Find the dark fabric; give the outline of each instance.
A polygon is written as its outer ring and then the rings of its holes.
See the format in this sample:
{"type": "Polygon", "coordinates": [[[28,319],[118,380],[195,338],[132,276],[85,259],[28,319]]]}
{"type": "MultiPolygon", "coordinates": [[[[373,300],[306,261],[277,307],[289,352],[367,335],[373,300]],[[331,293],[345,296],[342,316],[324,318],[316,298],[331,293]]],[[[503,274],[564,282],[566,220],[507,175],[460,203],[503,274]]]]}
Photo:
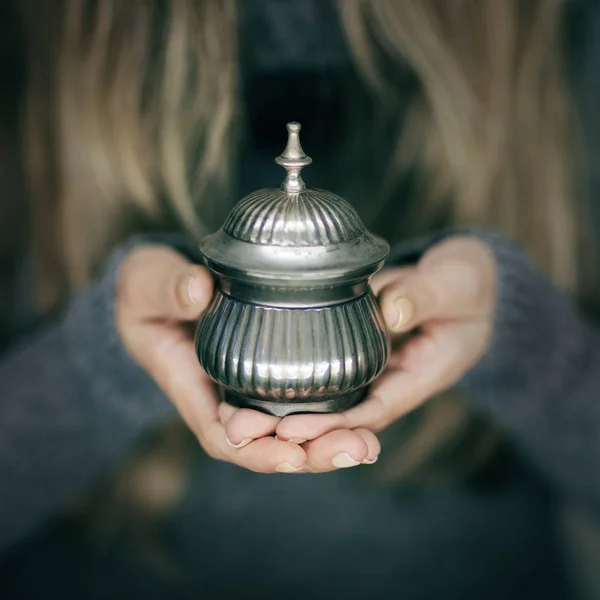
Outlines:
{"type": "MultiPolygon", "coordinates": [[[[112,468],[137,442],[175,413],[170,403],[123,349],[114,325],[115,276],[122,257],[141,240],[169,244],[194,260],[198,258],[193,242],[177,236],[138,238],[114,252],[101,279],[73,299],[61,316],[14,342],[0,360],[0,595],[4,598],[170,598],[381,598],[481,600],[528,599],[564,600],[573,597],[567,583],[555,517],[563,504],[574,500],[594,516],[600,499],[600,417],[597,400],[600,387],[600,335],[595,325],[533,268],[518,246],[491,231],[468,231],[491,244],[499,265],[498,306],[492,344],[486,356],[460,383],[473,407],[503,431],[508,442],[505,473],[494,486],[484,488],[463,483],[434,490],[367,486],[358,468],[320,476],[261,476],[206,459],[198,452],[185,496],[153,531],[174,569],[158,569],[150,542],[143,535],[119,536],[103,546],[85,542],[64,527],[62,518],[89,487],[112,468]]],[[[244,1],[245,27],[258,28],[245,39],[281,40],[287,51],[256,49],[246,85],[251,89],[256,75],[272,81],[272,91],[282,87],[274,72],[300,66],[312,82],[316,67],[341,73],[347,69],[337,32],[330,34],[336,48],[308,53],[327,37],[313,22],[333,9],[324,2],[244,1]],[[280,65],[268,62],[260,69],[264,55],[282,57],[280,65]],[[288,42],[304,30],[306,36],[291,51],[288,42]]],[[[573,48],[574,81],[585,122],[589,161],[594,162],[598,125],[595,107],[600,96],[598,14],[595,4],[578,4],[578,42],[573,48]]],[[[281,149],[257,125],[245,141],[250,153],[239,178],[244,192],[268,184],[281,176],[271,161],[281,149]]],[[[453,231],[412,241],[393,248],[390,264],[414,263],[430,245],[453,231]]],[[[249,104],[263,115],[255,123],[278,122],[286,96],[279,96],[272,112],[263,95],[255,94],[249,104]]],[[[330,160],[330,134],[317,127],[313,148],[330,160]]],[[[304,92],[298,109],[322,99],[304,92]]],[[[27,285],[22,286],[16,303],[27,305],[27,285]]],[[[594,169],[589,189],[598,191],[594,169]]]]}

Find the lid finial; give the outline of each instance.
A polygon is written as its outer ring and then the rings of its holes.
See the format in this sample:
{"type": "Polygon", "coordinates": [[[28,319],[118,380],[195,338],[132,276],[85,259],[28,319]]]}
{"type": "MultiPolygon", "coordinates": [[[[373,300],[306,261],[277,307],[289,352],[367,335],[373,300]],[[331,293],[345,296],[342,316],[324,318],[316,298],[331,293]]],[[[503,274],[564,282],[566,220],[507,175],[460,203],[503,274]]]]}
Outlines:
{"type": "Polygon", "coordinates": [[[276,163],[286,168],[287,174],[285,179],[281,186],[284,191],[292,193],[297,193],[304,190],[306,186],[300,174],[302,168],[312,163],[311,158],[305,154],[300,143],[299,134],[301,127],[300,123],[295,122],[287,123],[288,139],[286,147],[283,153],[275,159],[276,163]]]}

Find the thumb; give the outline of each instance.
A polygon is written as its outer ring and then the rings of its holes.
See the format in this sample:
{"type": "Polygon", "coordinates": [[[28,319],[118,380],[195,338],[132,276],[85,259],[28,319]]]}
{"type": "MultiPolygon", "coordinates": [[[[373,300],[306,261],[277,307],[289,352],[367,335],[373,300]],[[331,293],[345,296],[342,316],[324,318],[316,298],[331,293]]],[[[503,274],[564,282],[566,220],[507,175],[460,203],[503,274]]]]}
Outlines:
{"type": "Polygon", "coordinates": [[[117,297],[121,310],[139,318],[163,318],[181,321],[190,321],[200,317],[210,301],[213,291],[213,281],[208,271],[202,267],[189,262],[185,257],[168,247],[154,246],[144,246],[133,251],[123,262],[119,271],[117,297]]]}
{"type": "Polygon", "coordinates": [[[381,309],[385,322],[391,331],[400,332],[408,330],[417,326],[436,312],[437,304],[437,293],[435,282],[419,273],[415,272],[402,280],[394,282],[384,287],[379,296],[381,309]]]}
{"type": "Polygon", "coordinates": [[[427,265],[421,265],[411,274],[386,286],[380,294],[380,304],[384,318],[389,328],[395,332],[406,331],[433,319],[457,319],[481,316],[491,304],[491,292],[481,269],[472,261],[452,258],[427,265]]]}

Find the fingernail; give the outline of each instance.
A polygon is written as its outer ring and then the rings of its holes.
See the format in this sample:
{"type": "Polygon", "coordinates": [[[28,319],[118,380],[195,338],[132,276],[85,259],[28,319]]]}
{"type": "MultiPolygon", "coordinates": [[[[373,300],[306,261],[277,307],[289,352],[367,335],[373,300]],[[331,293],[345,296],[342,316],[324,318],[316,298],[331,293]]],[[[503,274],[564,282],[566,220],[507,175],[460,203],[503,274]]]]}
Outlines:
{"type": "Polygon", "coordinates": [[[399,298],[394,303],[394,307],[397,313],[395,316],[395,322],[390,323],[392,329],[397,330],[407,325],[410,321],[414,313],[413,305],[409,299],[405,298],[399,298]]]}
{"type": "Polygon", "coordinates": [[[376,463],[378,459],[378,456],[371,460],[365,459],[364,459],[361,464],[366,465],[371,465],[376,463]]]}
{"type": "Polygon", "coordinates": [[[276,466],[276,471],[282,473],[294,473],[300,471],[302,467],[294,467],[291,463],[287,462],[285,462],[276,466]]]}
{"type": "Polygon", "coordinates": [[[284,439],[276,435],[275,434],[275,439],[279,441],[282,441],[300,445],[306,442],[307,440],[308,439],[298,438],[294,438],[284,439]]]}
{"type": "Polygon", "coordinates": [[[197,304],[202,300],[202,295],[203,291],[202,289],[202,285],[198,279],[191,274],[188,279],[188,295],[192,303],[197,304]]]}
{"type": "Polygon", "coordinates": [[[345,453],[341,453],[333,457],[332,464],[337,468],[347,468],[356,466],[360,464],[360,463],[352,458],[349,454],[345,453]]]}
{"type": "Polygon", "coordinates": [[[243,448],[253,441],[253,438],[247,438],[243,439],[240,443],[236,444],[234,444],[226,435],[226,443],[230,446],[237,449],[243,448]]]}

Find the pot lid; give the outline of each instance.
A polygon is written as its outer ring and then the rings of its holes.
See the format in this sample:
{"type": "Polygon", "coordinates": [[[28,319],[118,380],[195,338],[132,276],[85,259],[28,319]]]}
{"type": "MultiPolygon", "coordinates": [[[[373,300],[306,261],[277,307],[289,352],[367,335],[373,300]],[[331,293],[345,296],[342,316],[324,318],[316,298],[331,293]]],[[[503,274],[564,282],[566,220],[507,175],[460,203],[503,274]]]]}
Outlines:
{"type": "Polygon", "coordinates": [[[222,228],[201,241],[200,249],[209,268],[221,275],[245,281],[276,280],[290,284],[301,284],[308,281],[347,281],[368,277],[380,268],[389,251],[388,243],[369,233],[357,213],[348,202],[339,196],[324,190],[307,188],[301,176],[301,170],[313,161],[305,154],[299,140],[300,124],[294,122],[287,125],[288,141],[284,152],[274,160],[288,171],[281,187],[262,189],[251,193],[238,202],[227,218],[222,228]]]}

